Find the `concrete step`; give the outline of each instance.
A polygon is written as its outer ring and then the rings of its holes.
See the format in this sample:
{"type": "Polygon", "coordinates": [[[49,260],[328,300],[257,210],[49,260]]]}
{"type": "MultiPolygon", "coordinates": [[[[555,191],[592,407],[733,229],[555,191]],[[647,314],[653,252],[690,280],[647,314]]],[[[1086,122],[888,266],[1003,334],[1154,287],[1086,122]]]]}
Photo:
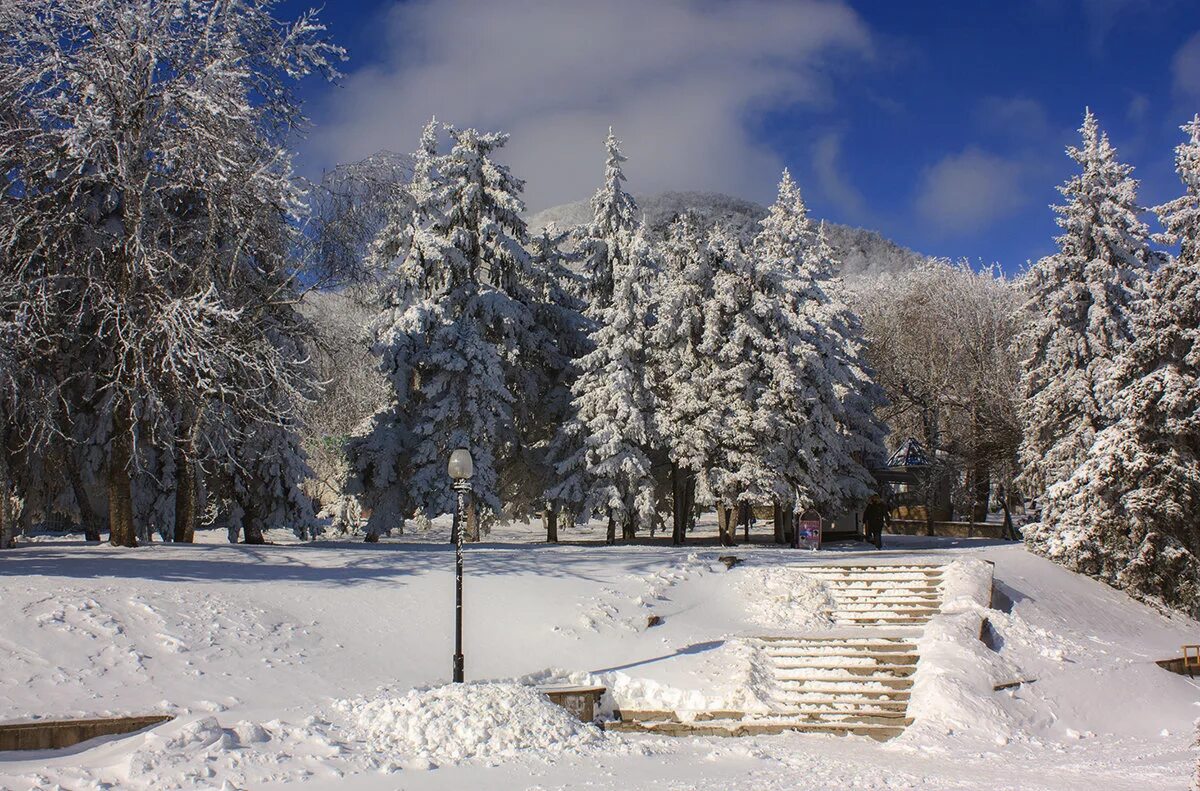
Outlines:
{"type": "Polygon", "coordinates": [[[885,650],[891,647],[912,649],[916,647],[912,638],[907,636],[809,635],[807,636],[762,636],[751,638],[768,644],[772,647],[801,645],[808,646],[831,646],[855,648],[871,647],[877,650],[885,650]]]}
{"type": "Polygon", "coordinates": [[[865,702],[908,703],[910,696],[910,689],[878,689],[874,690],[862,689],[831,688],[818,686],[808,687],[801,686],[794,689],[780,689],[773,696],[773,700],[784,706],[800,706],[815,700],[834,699],[847,702],[865,702]]]}
{"type": "Polygon", "coordinates": [[[861,677],[827,673],[805,677],[784,678],[776,679],[781,692],[799,692],[819,690],[840,694],[866,694],[873,691],[887,694],[891,691],[908,691],[912,685],[912,679],[907,677],[861,677]]]}
{"type": "MultiPolygon", "coordinates": [[[[838,709],[902,712],[907,710],[908,700],[889,700],[877,698],[852,699],[848,697],[824,697],[791,695],[790,697],[799,698],[789,705],[799,710],[811,707],[823,708],[830,707],[838,709]]],[[[793,709],[784,707],[781,711],[786,712],[793,709]]]]}
{"type": "Polygon", "coordinates": [[[916,612],[933,614],[942,611],[941,607],[931,606],[925,601],[906,603],[898,603],[898,601],[843,601],[833,608],[847,612],[870,612],[876,610],[892,612],[916,612]]]}
{"type": "Polygon", "coordinates": [[[906,625],[927,623],[935,613],[921,613],[907,614],[872,611],[856,611],[836,612],[830,614],[836,624],[856,623],[869,625],[886,624],[893,624],[906,625]]]}
{"type": "Polygon", "coordinates": [[[633,722],[617,721],[602,724],[605,730],[632,733],[640,732],[671,736],[712,736],[731,737],[753,735],[766,735],[790,732],[869,736],[882,742],[900,735],[906,724],[894,724],[823,722],[812,722],[785,719],[769,720],[733,720],[685,723],[676,721],[646,722],[640,721],[633,722]]]}
{"type": "Polygon", "coordinates": [[[895,652],[866,652],[818,653],[799,651],[767,651],[765,655],[775,663],[799,660],[811,660],[821,662],[834,658],[843,658],[849,660],[861,660],[864,667],[869,662],[896,665],[915,665],[919,660],[918,655],[895,652]]]}
{"type": "Polygon", "coordinates": [[[796,664],[796,665],[773,663],[773,676],[778,680],[784,681],[795,680],[803,680],[809,676],[800,675],[798,671],[830,671],[830,675],[836,675],[836,671],[844,671],[848,676],[873,678],[877,676],[882,677],[907,677],[912,675],[916,669],[915,665],[845,665],[832,663],[818,664],[796,664]]]}

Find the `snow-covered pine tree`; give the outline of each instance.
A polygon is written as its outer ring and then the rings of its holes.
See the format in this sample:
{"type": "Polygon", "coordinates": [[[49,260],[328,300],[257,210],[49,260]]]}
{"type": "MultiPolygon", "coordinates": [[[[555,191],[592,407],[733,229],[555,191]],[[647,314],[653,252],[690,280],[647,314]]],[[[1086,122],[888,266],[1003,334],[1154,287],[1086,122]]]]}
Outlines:
{"type": "MultiPolygon", "coordinates": [[[[573,414],[571,387],[578,374],[576,363],[589,349],[588,323],[583,316],[585,281],[568,266],[578,260],[578,254],[566,252],[565,245],[570,232],[560,232],[551,224],[532,240],[531,270],[536,299],[533,308],[535,323],[539,330],[542,343],[535,370],[545,379],[534,384],[545,395],[537,402],[528,405],[537,409],[528,415],[527,424],[530,428],[522,445],[526,451],[517,467],[524,470],[526,480],[512,487],[544,499],[543,519],[548,541],[557,542],[560,517],[565,514],[574,519],[585,510],[585,499],[580,476],[560,477],[558,466],[580,450],[579,442],[560,430],[573,414]]],[[[533,510],[531,503],[515,511],[533,510]]]]}
{"type": "Polygon", "coordinates": [[[721,227],[710,235],[714,293],[706,309],[706,321],[700,350],[711,362],[707,384],[711,407],[708,413],[715,445],[703,481],[705,490],[717,503],[721,543],[731,546],[737,521],[751,504],[794,500],[796,494],[782,460],[785,444],[800,431],[796,407],[799,396],[799,373],[783,350],[792,333],[781,308],[783,273],[773,265],[762,265],[758,257],[748,254],[738,239],[721,227]]]}
{"type": "MultiPolygon", "coordinates": [[[[452,449],[468,447],[474,458],[473,494],[485,521],[501,513],[504,506],[503,470],[517,459],[529,434],[526,424],[546,390],[548,331],[538,326],[534,310],[538,280],[529,259],[520,193],[524,184],[491,157],[508,140],[506,135],[445,127],[453,146],[446,155],[428,154],[428,167],[418,162],[414,178],[413,217],[396,246],[382,239],[379,255],[399,255],[379,300],[385,307],[373,325],[376,353],[395,393],[393,403],[372,421],[371,433],[352,440],[349,450],[355,474],[369,506],[399,508],[372,518],[369,534],[377,533],[379,519],[403,520],[412,505],[430,517],[454,511],[455,499],[444,467],[452,449]],[[396,472],[381,470],[379,461],[404,460],[396,472]]],[[[540,491],[520,494],[524,502],[540,502],[540,491]]],[[[423,138],[422,151],[429,151],[428,139],[435,130],[431,125],[423,138]]]]}
{"type": "Polygon", "coordinates": [[[365,526],[366,542],[376,542],[381,534],[403,531],[405,520],[421,507],[408,487],[409,465],[415,439],[405,411],[415,382],[411,358],[415,351],[414,341],[398,327],[408,310],[427,293],[434,293],[429,277],[426,248],[436,251],[426,237],[426,230],[436,223],[444,223],[444,191],[438,171],[440,126],[435,117],[423,127],[417,150],[412,154],[413,172],[409,182],[397,191],[392,205],[386,211],[387,221],[370,247],[367,267],[375,271],[380,282],[373,297],[379,312],[368,329],[372,354],[378,358],[378,368],[389,388],[388,404],[356,429],[345,445],[350,471],[346,483],[347,493],[358,498],[370,515],[365,526]]]}
{"type": "Polygon", "coordinates": [[[1067,201],[1055,209],[1063,233],[1056,239],[1060,250],[1040,260],[1029,272],[1026,287],[1029,296],[1023,310],[1028,324],[1018,343],[1027,356],[1022,363],[1022,408],[1023,438],[1020,451],[1023,485],[1042,505],[1041,521],[1024,532],[1030,547],[1063,561],[1079,551],[1082,537],[1059,522],[1069,493],[1063,486],[1086,458],[1097,434],[1116,420],[1112,408],[1112,366],[1131,341],[1131,310],[1141,295],[1146,273],[1156,259],[1150,247],[1148,227],[1140,220],[1132,168],[1120,162],[1106,135],[1100,130],[1094,115],[1088,110],[1081,128],[1082,146],[1068,148],[1068,154],[1082,170],[1059,189],[1067,201]]]}
{"type": "Polygon", "coordinates": [[[578,361],[579,373],[572,387],[574,414],[563,429],[569,439],[582,443],[582,449],[559,465],[559,474],[586,493],[587,513],[599,513],[608,520],[608,543],[615,542],[618,525],[624,538],[632,537],[640,528],[651,527],[656,521],[655,485],[650,456],[654,438],[655,399],[647,375],[652,290],[657,268],[653,250],[640,226],[632,233],[616,230],[606,243],[606,259],[612,271],[612,288],[608,304],[597,313],[590,338],[592,350],[578,361]]]}
{"type": "MultiPolygon", "coordinates": [[[[778,195],[752,244],[752,291],[759,294],[757,311],[775,345],[760,358],[766,388],[757,405],[776,432],[761,443],[765,468],[778,470],[781,478],[772,484],[776,508],[786,510],[816,508],[828,517],[867,496],[871,480],[861,455],[881,442],[882,428],[873,411],[881,397],[861,356],[862,344],[860,322],[839,297],[830,296],[835,285],[830,279],[835,266],[829,246],[813,226],[797,185],[786,170],[779,185],[778,195]]],[[[766,490],[757,496],[757,502],[768,496],[766,490]]],[[[777,509],[777,535],[782,523],[777,509]]]]}
{"type": "Polygon", "coordinates": [[[1051,487],[1056,522],[1043,528],[1043,550],[1053,559],[1132,593],[1200,617],[1200,406],[1200,118],[1183,127],[1190,139],[1177,148],[1177,170],[1185,188],[1184,195],[1156,209],[1169,241],[1180,243],[1180,255],[1153,273],[1133,321],[1134,342],[1116,360],[1110,376],[1119,391],[1104,412],[1117,420],[1099,432],[1087,459],[1072,477],[1051,487]]]}
{"type": "Polygon", "coordinates": [[[636,202],[624,187],[625,178],[621,164],[628,159],[621,153],[620,144],[610,127],[606,142],[606,161],[604,182],[592,199],[593,221],[587,228],[580,245],[587,282],[586,296],[588,315],[595,322],[612,300],[614,275],[613,271],[621,252],[620,248],[633,234],[638,223],[636,202]]]}
{"type": "Polygon", "coordinates": [[[671,224],[661,250],[661,271],[654,294],[656,319],[651,336],[650,376],[656,397],[656,424],[659,443],[671,466],[673,544],[683,543],[695,502],[697,479],[707,467],[716,442],[710,424],[709,369],[713,362],[699,350],[703,339],[707,308],[712,297],[713,275],[708,235],[703,218],[692,212],[685,212],[671,224]]]}
{"type": "Polygon", "coordinates": [[[868,467],[881,461],[886,452],[884,442],[889,430],[877,412],[888,400],[865,356],[866,343],[862,320],[847,303],[843,283],[832,274],[841,268],[827,239],[825,225],[823,221],[818,228],[814,244],[807,250],[802,262],[802,278],[812,277],[815,287],[812,300],[807,303],[812,331],[825,347],[822,351],[830,376],[839,408],[836,418],[842,439],[827,463],[833,465],[833,485],[827,505],[832,514],[858,507],[872,493],[875,483],[868,467]]]}

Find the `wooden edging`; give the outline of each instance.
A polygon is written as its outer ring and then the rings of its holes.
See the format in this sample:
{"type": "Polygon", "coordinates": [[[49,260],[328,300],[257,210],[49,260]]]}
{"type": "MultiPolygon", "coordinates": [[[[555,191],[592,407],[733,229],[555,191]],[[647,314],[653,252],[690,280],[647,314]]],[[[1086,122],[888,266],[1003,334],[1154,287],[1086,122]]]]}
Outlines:
{"type": "Polygon", "coordinates": [[[98,737],[133,733],[172,720],[172,715],[145,715],[139,716],[66,720],[45,720],[0,724],[0,751],[61,749],[98,737]]]}

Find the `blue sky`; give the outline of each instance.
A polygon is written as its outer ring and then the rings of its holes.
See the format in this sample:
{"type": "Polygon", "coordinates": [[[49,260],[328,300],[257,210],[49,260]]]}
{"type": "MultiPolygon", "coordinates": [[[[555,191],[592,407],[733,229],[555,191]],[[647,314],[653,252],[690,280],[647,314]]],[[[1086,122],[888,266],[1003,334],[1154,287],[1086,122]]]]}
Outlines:
{"type": "MultiPolygon", "coordinates": [[[[1177,193],[1171,150],[1182,138],[1177,127],[1200,109],[1200,4],[1192,0],[1014,0],[1010,2],[806,2],[802,0],[607,0],[438,0],[411,2],[342,0],[325,6],[321,17],[350,56],[340,86],[306,83],[304,91],[316,127],[301,148],[300,170],[309,173],[383,149],[411,151],[421,122],[433,114],[449,122],[511,131],[507,156],[517,175],[525,177],[531,210],[588,196],[602,175],[602,140],[610,122],[625,144],[631,190],[708,189],[769,201],[781,167],[791,168],[817,217],[870,228],[923,253],[999,262],[1010,272],[1053,249],[1055,187],[1072,173],[1062,149],[1074,140],[1085,106],[1090,106],[1143,183],[1142,203],[1153,204],[1177,193]]],[[[287,0],[285,15],[310,4],[287,0]]]]}

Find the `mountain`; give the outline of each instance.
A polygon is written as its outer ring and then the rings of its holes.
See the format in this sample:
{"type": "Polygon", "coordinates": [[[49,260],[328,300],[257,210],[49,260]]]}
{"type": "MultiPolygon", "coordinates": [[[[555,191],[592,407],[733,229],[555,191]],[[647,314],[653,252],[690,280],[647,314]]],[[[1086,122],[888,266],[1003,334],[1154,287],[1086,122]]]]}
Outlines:
{"type": "MultiPolygon", "coordinates": [[[[757,232],[759,222],[767,213],[766,208],[757,203],[716,192],[665,192],[657,195],[636,197],[648,227],[654,235],[661,236],[674,218],[685,210],[693,209],[712,222],[725,225],[749,239],[757,232]]],[[[892,242],[875,231],[828,223],[826,227],[829,241],[841,263],[840,274],[848,280],[864,277],[871,278],[912,268],[929,258],[892,242]]],[[[593,216],[589,201],[580,201],[550,208],[530,215],[527,221],[532,232],[553,223],[562,230],[590,222],[593,216]]]]}

